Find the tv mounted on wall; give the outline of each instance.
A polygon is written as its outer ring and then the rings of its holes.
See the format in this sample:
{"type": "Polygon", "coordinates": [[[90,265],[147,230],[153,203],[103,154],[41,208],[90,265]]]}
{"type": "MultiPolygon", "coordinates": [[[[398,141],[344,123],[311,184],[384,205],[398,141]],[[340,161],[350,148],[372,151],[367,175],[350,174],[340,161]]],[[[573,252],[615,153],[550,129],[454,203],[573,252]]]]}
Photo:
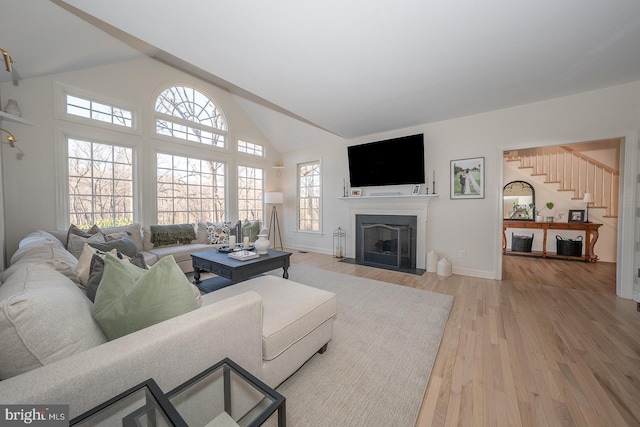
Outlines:
{"type": "Polygon", "coordinates": [[[424,139],[423,134],[402,137],[358,145],[348,146],[348,155],[350,182],[351,187],[361,187],[425,183],[424,150],[424,139]]]}

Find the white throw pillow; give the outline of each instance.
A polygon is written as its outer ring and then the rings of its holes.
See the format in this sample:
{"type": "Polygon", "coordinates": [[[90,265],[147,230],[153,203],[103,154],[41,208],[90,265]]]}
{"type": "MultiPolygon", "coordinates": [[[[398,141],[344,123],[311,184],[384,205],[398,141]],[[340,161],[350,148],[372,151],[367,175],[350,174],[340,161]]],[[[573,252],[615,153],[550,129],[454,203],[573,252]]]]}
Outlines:
{"type": "MultiPolygon", "coordinates": [[[[89,277],[92,259],[93,255],[96,254],[101,255],[103,259],[106,253],[90,246],[88,243],[84,243],[83,250],[79,258],[78,263],[76,270],[77,275],[82,288],[85,288],[89,277]]],[[[117,249],[113,249],[109,252],[117,256],[117,249]]]]}

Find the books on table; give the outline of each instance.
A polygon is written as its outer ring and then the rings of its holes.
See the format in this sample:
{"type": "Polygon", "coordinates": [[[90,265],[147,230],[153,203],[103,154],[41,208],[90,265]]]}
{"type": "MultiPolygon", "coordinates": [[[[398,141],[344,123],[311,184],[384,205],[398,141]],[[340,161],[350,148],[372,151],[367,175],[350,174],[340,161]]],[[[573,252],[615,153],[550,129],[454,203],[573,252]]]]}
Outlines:
{"type": "Polygon", "coordinates": [[[229,253],[228,256],[231,258],[239,260],[247,260],[257,258],[260,256],[255,252],[254,252],[246,250],[240,250],[242,251],[237,251],[229,253]]]}

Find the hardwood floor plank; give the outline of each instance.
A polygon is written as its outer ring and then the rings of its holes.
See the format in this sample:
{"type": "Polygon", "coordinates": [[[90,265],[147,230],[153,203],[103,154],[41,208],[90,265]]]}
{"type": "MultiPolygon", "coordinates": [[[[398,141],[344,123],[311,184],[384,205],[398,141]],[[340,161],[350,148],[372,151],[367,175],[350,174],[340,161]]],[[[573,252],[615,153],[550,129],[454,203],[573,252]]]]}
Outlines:
{"type": "Polygon", "coordinates": [[[441,277],[428,272],[421,276],[339,262],[329,255],[293,252],[291,269],[298,263],[338,272],[451,295],[455,297],[416,426],[420,427],[457,425],[464,426],[640,426],[640,316],[633,301],[615,297],[615,263],[592,263],[511,256],[503,256],[504,280],[498,281],[462,276],[441,277]]]}

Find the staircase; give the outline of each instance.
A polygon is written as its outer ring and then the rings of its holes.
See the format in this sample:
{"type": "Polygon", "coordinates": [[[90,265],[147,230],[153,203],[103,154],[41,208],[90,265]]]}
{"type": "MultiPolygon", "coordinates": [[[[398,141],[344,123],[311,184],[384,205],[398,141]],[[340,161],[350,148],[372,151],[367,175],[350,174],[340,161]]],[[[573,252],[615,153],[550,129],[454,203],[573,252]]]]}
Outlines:
{"type": "Polygon", "coordinates": [[[559,185],[558,191],[572,192],[572,200],[582,200],[585,193],[590,192],[594,200],[593,205],[589,208],[600,208],[605,210],[603,217],[617,218],[618,214],[618,201],[619,171],[601,163],[567,146],[547,147],[516,150],[505,153],[506,161],[518,161],[520,169],[531,169],[531,176],[544,176],[544,183],[555,183],[559,185]]]}

